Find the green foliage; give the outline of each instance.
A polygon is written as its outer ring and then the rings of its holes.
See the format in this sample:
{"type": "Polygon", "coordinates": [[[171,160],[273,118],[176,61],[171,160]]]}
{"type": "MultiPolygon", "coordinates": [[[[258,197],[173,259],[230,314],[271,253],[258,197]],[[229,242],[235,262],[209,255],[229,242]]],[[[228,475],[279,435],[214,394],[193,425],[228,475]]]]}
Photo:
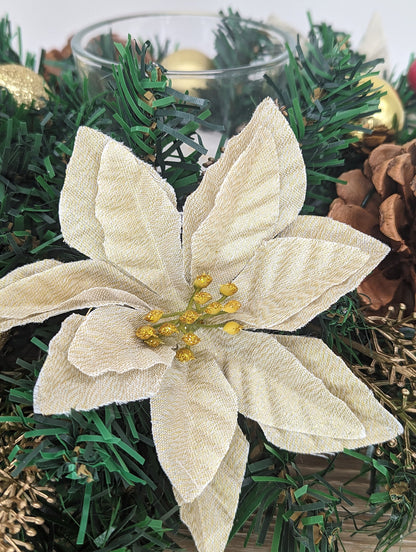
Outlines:
{"type": "Polygon", "coordinates": [[[106,103],[119,129],[118,134],[133,150],[138,156],[158,167],[163,175],[176,190],[180,200],[197,186],[200,174],[199,157],[207,151],[196,131],[202,126],[213,129],[218,129],[205,120],[212,114],[208,108],[209,101],[180,93],[172,89],[163,69],[152,63],[146,63],[146,55],[149,43],[145,43],[142,48],[130,41],[125,45],[116,44],[120,56],[119,64],[113,66],[114,82],[110,84],[113,92],[113,99],[106,103]],[[186,146],[192,153],[183,153],[186,146]]]}
{"type": "Polygon", "coordinates": [[[356,53],[350,48],[347,36],[341,35],[325,24],[315,25],[311,25],[307,46],[303,47],[299,41],[296,47],[296,55],[289,50],[289,62],[285,69],[287,84],[274,83],[268,78],[276,91],[278,99],[301,146],[307,172],[307,194],[303,214],[327,215],[329,205],[335,196],[335,183],[345,166],[356,166],[359,161],[358,155],[350,146],[356,139],[351,136],[351,131],[363,129],[356,121],[374,113],[378,108],[380,93],[372,91],[372,82],[361,83],[362,78],[371,74],[378,60],[366,61],[364,56],[356,53]]]}
{"type": "MultiPolygon", "coordinates": [[[[252,73],[244,72],[235,73],[226,77],[219,78],[212,82],[208,81],[207,88],[199,90],[199,93],[211,101],[214,121],[224,125],[226,137],[236,134],[242,125],[247,123],[258,104],[264,98],[273,94],[273,88],[263,78],[262,74],[249,69],[252,73]]],[[[227,13],[221,12],[221,22],[215,32],[215,48],[216,54],[213,60],[214,67],[220,69],[229,69],[235,67],[249,67],[280,55],[284,53],[284,47],[272,40],[264,31],[257,28],[252,20],[241,18],[238,12],[229,9],[227,13]]],[[[280,78],[282,77],[283,68],[276,68],[280,78]]]]}
{"type": "MultiPolygon", "coordinates": [[[[372,475],[373,488],[369,497],[362,497],[368,502],[368,511],[353,515],[359,532],[367,532],[377,537],[378,543],[374,552],[386,552],[393,546],[399,543],[404,535],[410,531],[413,523],[416,511],[416,471],[405,465],[400,458],[400,450],[396,454],[386,449],[380,448],[381,453],[385,453],[384,458],[376,459],[347,449],[345,453],[362,461],[361,475],[368,473],[372,475]],[[363,523],[363,514],[367,514],[363,523]],[[388,517],[386,522],[386,513],[388,517]]],[[[401,450],[402,446],[399,440],[398,444],[401,450]]]]}
{"type": "Polygon", "coordinates": [[[368,345],[370,338],[369,327],[364,318],[361,310],[358,295],[354,292],[342,297],[326,311],[320,314],[317,319],[320,324],[319,335],[327,344],[330,348],[343,357],[346,362],[356,364],[362,363],[357,351],[351,342],[362,344],[363,346],[368,345]]]}
{"type": "MultiPolygon", "coordinates": [[[[392,76],[389,78],[400,97],[405,110],[405,122],[403,130],[399,134],[397,141],[401,144],[405,143],[415,138],[416,138],[416,92],[408,86],[407,77],[408,68],[404,73],[400,75],[397,79],[392,76]]],[[[409,59],[408,69],[415,58],[413,54],[409,59]]]]}
{"type": "Polygon", "coordinates": [[[244,66],[248,65],[255,60],[261,60],[274,51],[275,46],[269,37],[265,34],[254,28],[250,27],[250,20],[244,20],[240,17],[239,13],[229,9],[228,13],[220,12],[222,19],[221,23],[216,31],[215,42],[216,55],[213,60],[215,68],[226,68],[244,66]]]}
{"type": "Polygon", "coordinates": [[[353,504],[345,495],[325,481],[325,476],[332,470],[333,460],[328,461],[328,467],[320,472],[308,475],[303,475],[296,465],[296,455],[276,448],[265,443],[263,453],[260,458],[248,464],[247,477],[243,484],[240,502],[231,536],[243,528],[247,535],[246,542],[255,540],[257,545],[264,545],[267,535],[271,540],[270,551],[275,552],[329,552],[337,550],[336,536],[341,529],[342,523],[337,509],[341,504],[348,505],[353,504]]]}
{"type": "Polygon", "coordinates": [[[6,16],[0,20],[0,64],[6,63],[21,64],[33,69],[35,60],[34,56],[30,54],[27,54],[24,60],[22,49],[21,34],[19,28],[14,34],[9,18],[6,16]],[[17,41],[17,52],[15,44],[17,41]]]}
{"type": "MultiPolygon", "coordinates": [[[[108,128],[109,122],[105,115],[105,109],[97,104],[96,100],[88,98],[86,87],[80,82],[73,68],[60,77],[59,86],[48,91],[49,98],[45,106],[39,110],[23,105],[19,107],[6,89],[0,90],[0,206],[0,276],[16,267],[46,256],[57,256],[63,260],[73,260],[75,254],[62,245],[58,216],[58,201],[64,178],[67,162],[71,154],[75,135],[80,125],[94,125],[99,119],[103,131],[108,128]]],[[[7,42],[6,38],[0,36],[0,43],[7,42]]],[[[0,29],[10,29],[2,22],[0,29]]]]}

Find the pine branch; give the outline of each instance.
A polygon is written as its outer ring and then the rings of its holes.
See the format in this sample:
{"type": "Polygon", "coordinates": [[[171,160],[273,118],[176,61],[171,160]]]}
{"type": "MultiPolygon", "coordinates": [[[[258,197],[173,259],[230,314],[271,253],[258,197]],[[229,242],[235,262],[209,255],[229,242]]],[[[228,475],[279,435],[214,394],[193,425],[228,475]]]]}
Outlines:
{"type": "Polygon", "coordinates": [[[35,60],[34,56],[28,53],[25,60],[22,51],[22,45],[20,28],[19,27],[15,33],[12,29],[11,23],[8,17],[6,16],[0,20],[0,64],[4,64],[8,63],[25,65],[33,69],[35,60]],[[15,44],[17,41],[17,52],[15,44]]]}
{"type": "Polygon", "coordinates": [[[119,63],[113,66],[114,81],[112,85],[114,99],[106,103],[121,132],[122,138],[132,149],[137,156],[154,165],[176,190],[180,203],[198,185],[201,167],[198,162],[201,155],[207,152],[198,133],[199,128],[204,127],[216,130],[220,129],[206,121],[211,114],[208,101],[180,93],[171,88],[164,69],[154,64],[146,62],[146,55],[150,45],[147,41],[141,48],[129,39],[126,45],[116,44],[119,54],[119,63]],[[192,151],[187,154],[186,149],[192,151]]]}
{"type": "Polygon", "coordinates": [[[289,49],[289,62],[286,68],[286,84],[273,83],[270,78],[266,77],[275,90],[279,101],[301,146],[307,171],[307,194],[303,212],[324,215],[328,213],[328,207],[335,195],[335,181],[346,165],[358,165],[357,153],[349,147],[356,139],[351,136],[351,132],[362,128],[355,121],[370,115],[378,110],[380,93],[372,91],[372,82],[362,82],[363,77],[370,75],[378,60],[366,61],[364,56],[356,54],[349,46],[348,37],[335,32],[329,25],[311,25],[307,50],[303,48],[299,41],[296,48],[296,57],[289,49]]]}
{"type": "Polygon", "coordinates": [[[405,111],[405,122],[403,130],[399,134],[397,141],[398,143],[402,144],[416,138],[416,92],[409,87],[407,80],[407,75],[408,69],[416,57],[412,55],[409,61],[407,70],[396,79],[392,77],[389,79],[392,83],[393,86],[399,95],[403,104],[405,111]]]}
{"type": "Polygon", "coordinates": [[[318,474],[303,475],[296,465],[296,454],[281,450],[266,443],[260,431],[252,426],[255,422],[250,422],[251,431],[243,426],[252,446],[247,469],[247,477],[243,487],[231,537],[244,528],[247,535],[246,542],[250,541],[262,546],[269,534],[271,538],[271,550],[278,552],[296,551],[327,552],[335,552],[337,548],[335,535],[340,531],[342,524],[336,509],[342,505],[352,505],[351,501],[341,492],[325,481],[325,475],[333,469],[333,459],[328,460],[328,467],[318,474]]]}

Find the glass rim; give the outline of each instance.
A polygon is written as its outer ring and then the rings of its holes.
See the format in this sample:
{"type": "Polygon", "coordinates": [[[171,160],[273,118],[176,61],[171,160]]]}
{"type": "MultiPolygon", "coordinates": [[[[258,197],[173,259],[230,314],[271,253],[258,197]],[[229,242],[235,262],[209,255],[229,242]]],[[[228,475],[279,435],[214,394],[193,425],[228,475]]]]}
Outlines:
{"type": "Polygon", "coordinates": [[[263,30],[272,32],[273,34],[281,37],[284,50],[279,54],[266,61],[233,67],[221,68],[198,71],[167,70],[167,74],[171,77],[180,78],[190,78],[197,77],[212,78],[229,73],[239,73],[254,72],[264,69],[268,69],[288,60],[288,53],[285,47],[287,43],[291,50],[295,45],[295,37],[287,31],[266,23],[236,16],[223,16],[214,13],[192,12],[173,12],[147,12],[140,13],[108,19],[88,26],[75,33],[71,40],[71,47],[74,55],[92,64],[110,68],[118,63],[96,55],[89,52],[82,46],[82,41],[86,35],[102,27],[123,21],[127,21],[141,18],[170,16],[177,17],[206,17],[216,19],[221,19],[224,17],[237,19],[242,22],[251,24],[263,30]]]}

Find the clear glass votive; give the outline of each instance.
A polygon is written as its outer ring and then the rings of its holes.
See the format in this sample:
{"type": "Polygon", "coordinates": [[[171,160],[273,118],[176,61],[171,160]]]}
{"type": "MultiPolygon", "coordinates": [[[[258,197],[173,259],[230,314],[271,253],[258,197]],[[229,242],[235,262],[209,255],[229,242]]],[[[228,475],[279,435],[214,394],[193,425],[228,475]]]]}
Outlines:
{"type": "Polygon", "coordinates": [[[234,134],[242,124],[248,121],[257,104],[265,97],[273,94],[273,90],[264,77],[265,73],[275,82],[284,77],[284,67],[288,59],[287,47],[294,48],[295,38],[285,31],[269,25],[231,15],[223,15],[180,13],[152,13],[118,18],[98,23],[81,30],[72,38],[72,48],[77,68],[81,76],[88,77],[89,93],[96,94],[111,88],[112,74],[112,65],[118,63],[117,50],[113,43],[126,43],[129,35],[141,46],[146,41],[150,41],[149,59],[162,65],[167,71],[167,76],[172,82],[172,87],[181,92],[188,92],[192,95],[210,100],[213,115],[209,122],[223,125],[228,136],[234,134]]]}

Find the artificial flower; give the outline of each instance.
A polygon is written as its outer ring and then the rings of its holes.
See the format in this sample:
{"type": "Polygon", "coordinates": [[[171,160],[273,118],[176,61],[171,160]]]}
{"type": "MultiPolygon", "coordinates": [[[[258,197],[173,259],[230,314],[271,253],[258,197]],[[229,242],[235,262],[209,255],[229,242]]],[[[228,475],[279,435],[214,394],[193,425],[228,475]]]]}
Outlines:
{"type": "Polygon", "coordinates": [[[360,282],[387,253],[387,246],[341,223],[326,218],[298,216],[304,200],[306,185],[305,167],[297,141],[281,111],[269,98],[260,104],[246,128],[230,141],[223,156],[207,170],[199,187],[185,202],[182,225],[173,190],[152,167],[137,159],[125,146],[90,128],[79,129],[60,200],[60,218],[64,240],[90,259],[69,263],[45,260],[17,269],[0,282],[1,331],[65,312],[89,308],[87,314],[70,314],[50,344],[49,353],[35,386],[34,410],[48,415],[150,398],[153,436],[159,460],[173,486],[183,520],[188,526],[200,552],[220,552],[225,547],[235,514],[249,446],[237,422],[237,412],[258,422],[271,443],[289,450],[310,453],[342,450],[384,441],[397,435],[402,428],[346,366],[319,339],[281,334],[300,328],[360,282]]]}

